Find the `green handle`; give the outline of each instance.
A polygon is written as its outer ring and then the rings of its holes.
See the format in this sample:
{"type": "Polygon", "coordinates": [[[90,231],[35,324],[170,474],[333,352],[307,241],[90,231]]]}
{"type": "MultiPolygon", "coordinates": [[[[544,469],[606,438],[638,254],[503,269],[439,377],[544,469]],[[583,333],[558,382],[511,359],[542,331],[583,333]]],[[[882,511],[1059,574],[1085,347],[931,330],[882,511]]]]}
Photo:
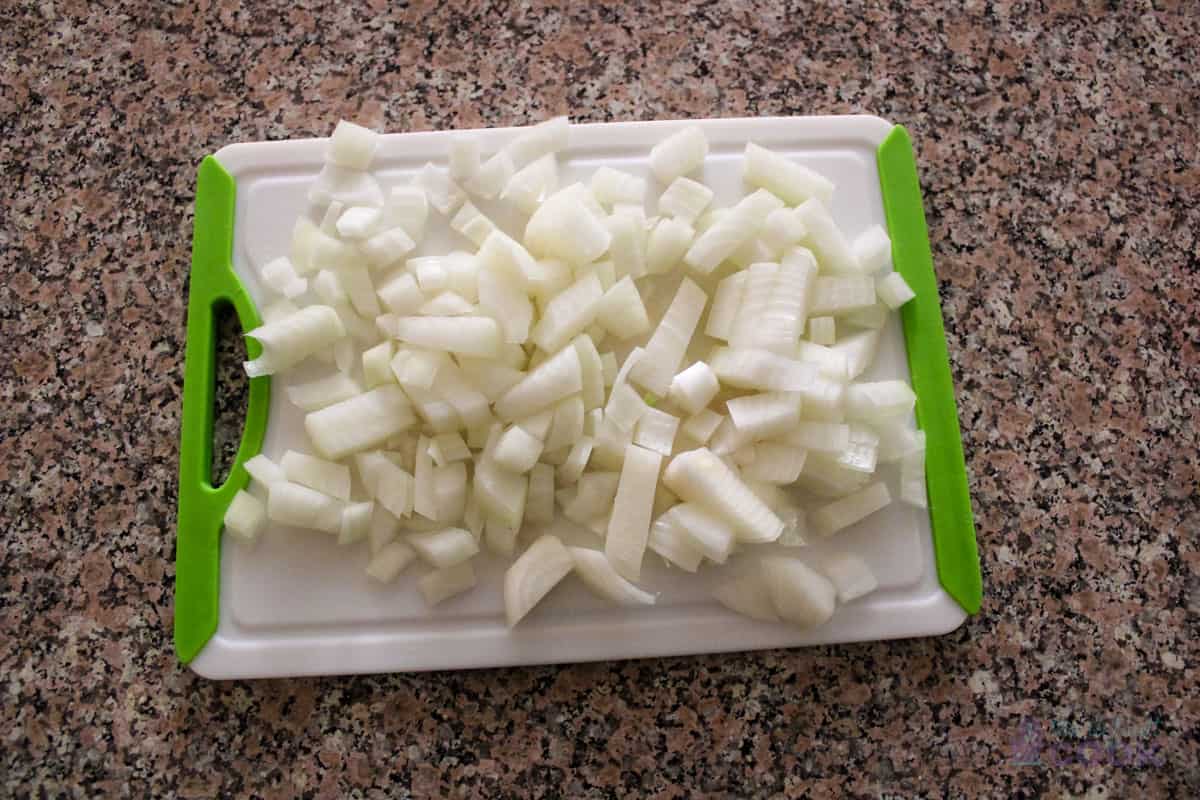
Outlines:
{"type": "MultiPolygon", "coordinates": [[[[231,262],[236,202],[236,182],[212,155],[204,159],[198,171],[187,320],[178,501],[174,638],[177,655],[185,663],[190,662],[211,638],[218,625],[220,539],[223,517],[234,495],[248,483],[244,462],[260,451],[266,428],[270,396],[270,377],[251,378],[246,422],[234,463],[224,484],[213,487],[211,470],[214,410],[217,312],[223,304],[232,304],[244,332],[261,324],[256,307],[233,271],[231,262]]],[[[257,357],[259,344],[247,338],[248,356],[257,357]]]]}
{"type": "Polygon", "coordinates": [[[914,155],[908,133],[902,126],[895,126],[878,149],[877,160],[895,267],[917,296],[901,308],[911,376],[917,399],[916,413],[919,426],[925,431],[927,444],[926,463],[927,492],[939,579],[944,589],[970,614],[977,613],[981,604],[982,586],[976,538],[951,373],[937,285],[914,155]]]}

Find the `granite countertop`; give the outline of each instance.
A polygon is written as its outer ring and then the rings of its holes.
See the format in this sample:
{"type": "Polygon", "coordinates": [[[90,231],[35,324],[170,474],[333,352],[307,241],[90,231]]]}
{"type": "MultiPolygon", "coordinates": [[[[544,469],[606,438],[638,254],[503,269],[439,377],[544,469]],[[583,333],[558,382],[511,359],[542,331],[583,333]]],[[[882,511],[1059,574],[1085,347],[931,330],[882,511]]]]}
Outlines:
{"type": "Polygon", "coordinates": [[[4,676],[0,793],[7,796],[630,797],[736,796],[989,797],[1028,796],[1200,796],[1198,476],[1200,228],[1200,14],[1190,2],[968,4],[840,10],[815,4],[630,4],[621,8],[524,8],[504,18],[491,6],[417,2],[390,13],[386,3],[110,4],[16,1],[0,30],[0,380],[5,411],[0,417],[0,671],[4,676]],[[195,677],[172,652],[174,520],[185,306],[195,171],[200,158],[228,142],[324,135],[342,115],[394,131],[527,123],[560,113],[591,120],[869,112],[909,126],[918,152],[959,406],[986,587],[982,613],[942,638],[719,656],[457,673],[215,683],[195,677]]]}

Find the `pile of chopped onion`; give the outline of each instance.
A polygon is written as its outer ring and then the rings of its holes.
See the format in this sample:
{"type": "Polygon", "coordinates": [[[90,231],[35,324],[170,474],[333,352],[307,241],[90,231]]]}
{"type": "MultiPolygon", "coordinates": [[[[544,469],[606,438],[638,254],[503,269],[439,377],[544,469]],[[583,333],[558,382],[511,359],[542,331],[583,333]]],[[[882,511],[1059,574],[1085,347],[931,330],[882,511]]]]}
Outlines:
{"type": "Polygon", "coordinates": [[[431,606],[475,587],[474,561],[485,550],[513,561],[503,582],[507,621],[514,626],[571,572],[603,600],[623,605],[655,604],[656,595],[639,587],[647,552],[688,573],[738,560],[737,577],[720,580],[713,596],[726,607],[757,620],[813,627],[878,586],[866,562],[848,552],[811,564],[787,550],[852,526],[899,498],[924,507],[924,436],[912,423],[915,395],[904,381],[862,382],[889,314],[914,296],[902,276],[889,270],[890,241],[879,226],[847,240],[829,212],[835,185],[814,170],[750,142],[744,153],[745,196],[729,208],[712,208],[714,193],[699,180],[709,147],[701,128],[685,126],[652,148],[648,178],[601,166],[587,183],[558,183],[571,132],[565,117],[518,132],[502,149],[487,154],[469,137],[454,138],[445,167],[428,163],[410,183],[385,189],[370,170],[380,135],[343,120],[332,133],[324,168],[310,190],[311,211],[296,222],[289,252],[261,266],[266,323],[249,333],[263,348],[246,373],[281,376],[286,398],[303,412],[310,452],[287,451],[277,463],[260,454],[247,464],[252,486],[235,497],[224,520],[230,534],[252,543],[270,522],[334,535],[342,545],[369,548],[368,577],[389,583],[417,561],[429,568],[416,585],[431,606]],[[419,250],[434,224],[454,230],[459,245],[448,253],[419,250]],[[526,221],[522,229],[504,230],[484,212],[499,204],[526,221]],[[548,526],[567,525],[592,545],[564,544],[548,526]],[[301,364],[320,364],[321,377],[293,378],[301,364]]]}

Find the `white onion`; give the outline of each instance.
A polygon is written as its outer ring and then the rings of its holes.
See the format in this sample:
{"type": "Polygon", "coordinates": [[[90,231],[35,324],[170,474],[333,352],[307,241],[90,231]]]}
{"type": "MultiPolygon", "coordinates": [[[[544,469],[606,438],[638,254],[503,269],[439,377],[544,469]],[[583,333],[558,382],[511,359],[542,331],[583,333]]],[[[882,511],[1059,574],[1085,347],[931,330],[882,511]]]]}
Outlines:
{"type": "Polygon", "coordinates": [[[667,273],[676,267],[684,256],[694,240],[696,231],[683,220],[666,218],[658,221],[651,230],[646,242],[645,260],[647,273],[653,275],[667,273]]]}
{"type": "Polygon", "coordinates": [[[629,276],[625,276],[603,295],[596,309],[596,318],[607,331],[619,339],[624,339],[645,334],[650,328],[650,322],[640,294],[634,282],[629,276]]]}
{"type": "Polygon", "coordinates": [[[651,450],[667,457],[672,454],[675,437],[679,424],[679,418],[656,408],[647,408],[638,419],[634,434],[634,444],[651,450]]]}
{"type": "Polygon", "coordinates": [[[448,528],[434,532],[413,534],[407,538],[407,542],[425,562],[436,568],[444,568],[451,567],[466,561],[479,552],[478,544],[470,532],[460,528],[448,528]]]}
{"type": "Polygon", "coordinates": [[[663,475],[663,483],[685,501],[696,503],[712,511],[735,527],[740,541],[755,543],[774,541],[782,531],[783,523],[768,507],[759,500],[730,468],[708,449],[702,448],[678,454],[672,459],[663,475]]]}
{"type": "Polygon", "coordinates": [[[341,515],[343,504],[334,498],[310,488],[286,481],[271,483],[268,493],[267,514],[271,520],[280,524],[301,527],[335,534],[339,532],[341,524],[341,515]]]}
{"type": "Polygon", "coordinates": [[[680,429],[683,434],[697,444],[703,445],[707,443],[725,419],[725,418],[715,412],[705,408],[699,411],[684,421],[680,429]]]}
{"type": "Polygon", "coordinates": [[[270,485],[279,481],[286,481],[286,477],[281,467],[263,454],[258,454],[246,461],[244,466],[253,483],[265,490],[269,489],[270,485]]]}
{"type": "Polygon", "coordinates": [[[743,176],[747,184],[767,189],[790,205],[798,205],[812,198],[817,198],[826,205],[831,202],[835,185],[819,173],[785,157],[753,143],[748,143],[745,148],[743,165],[744,169],[743,176]]]}
{"type": "Polygon", "coordinates": [[[579,547],[567,547],[572,558],[575,572],[593,592],[618,605],[653,605],[656,601],[656,596],[639,588],[618,574],[602,551],[579,547]]]}
{"type": "Polygon", "coordinates": [[[282,320],[264,325],[249,331],[246,335],[258,341],[262,347],[262,353],[257,359],[243,363],[248,376],[252,378],[275,373],[295,365],[305,358],[330,345],[345,335],[345,330],[335,311],[327,306],[311,305],[282,320]]]}
{"type": "Polygon", "coordinates": [[[827,346],[834,344],[836,340],[835,319],[831,316],[812,317],[808,321],[808,338],[812,344],[827,346]]]}
{"type": "Polygon", "coordinates": [[[634,366],[629,376],[631,380],[661,397],[668,395],[672,380],[679,368],[707,302],[707,295],[691,279],[683,278],[675,296],[644,349],[644,355],[634,366]]]}
{"type": "Polygon", "coordinates": [[[239,490],[232,500],[223,518],[223,523],[226,531],[247,542],[254,542],[261,534],[267,524],[267,510],[262,501],[244,490],[239,490]]]}
{"type": "Polygon", "coordinates": [[[544,352],[555,352],[590,325],[594,321],[604,290],[597,275],[590,273],[582,277],[547,304],[540,319],[534,327],[530,337],[544,352]]]}
{"type": "Polygon", "coordinates": [[[545,450],[550,451],[568,448],[583,435],[585,417],[584,404],[582,399],[579,395],[575,395],[559,402],[554,408],[552,424],[545,438],[545,450]]]}
{"type": "Polygon", "coordinates": [[[574,567],[574,559],[557,537],[544,535],[532,544],[512,565],[505,574],[504,585],[504,597],[507,622],[510,627],[514,626],[532,610],[574,567]]]}
{"type": "Polygon", "coordinates": [[[509,179],[500,195],[502,201],[511,202],[523,213],[532,214],[545,199],[558,188],[558,170],[557,161],[553,155],[546,155],[531,162],[513,174],[509,179]]]}
{"type": "Polygon", "coordinates": [[[558,470],[558,477],[565,483],[574,483],[578,481],[591,456],[593,445],[593,438],[589,436],[582,436],[573,444],[565,460],[558,470]]]}
{"type": "Polygon", "coordinates": [[[782,557],[769,557],[762,560],[763,579],[775,610],[783,620],[804,627],[815,627],[828,621],[836,609],[836,590],[830,581],[798,559],[782,557]]]}
{"type": "Polygon", "coordinates": [[[575,347],[566,346],[527,375],[500,398],[494,406],[497,416],[506,421],[527,417],[568,397],[581,391],[583,386],[580,360],[575,347]]]}
{"type": "Polygon", "coordinates": [[[446,522],[456,522],[462,519],[466,507],[468,481],[466,464],[460,462],[433,467],[434,495],[438,521],[446,522]]]}
{"type": "Polygon", "coordinates": [[[290,450],[284,453],[280,463],[286,480],[308,487],[346,502],[350,499],[351,477],[349,467],[290,450]]]}
{"type": "Polygon", "coordinates": [[[590,188],[597,201],[605,206],[612,206],[618,203],[643,204],[646,190],[646,180],[609,167],[601,167],[593,173],[590,182],[590,188]]]}
{"type": "Polygon", "coordinates": [[[353,169],[363,170],[368,168],[378,146],[379,134],[355,123],[344,120],[339,120],[330,139],[326,157],[329,162],[353,169]]]}
{"type": "Polygon", "coordinates": [[[660,213],[674,218],[689,225],[699,218],[712,201],[714,195],[713,191],[703,184],[685,177],[680,177],[671,182],[659,198],[657,208],[660,213]]]}
{"type": "Polygon", "coordinates": [[[914,298],[915,294],[900,273],[892,272],[877,281],[876,286],[877,294],[880,300],[888,309],[895,310],[914,298]]]}
{"type": "Polygon", "coordinates": [[[454,213],[461,206],[465,199],[465,195],[455,182],[431,163],[427,163],[418,174],[415,182],[423,188],[431,205],[442,214],[448,216],[454,213]]]}
{"type": "Polygon", "coordinates": [[[741,434],[750,439],[763,439],[781,434],[794,427],[799,421],[801,402],[798,394],[779,392],[754,395],[749,395],[729,400],[726,404],[730,419],[741,434]]]}
{"type": "Polygon", "coordinates": [[[829,213],[825,204],[819,199],[814,198],[806,201],[799,205],[796,212],[799,219],[807,229],[806,241],[816,255],[822,266],[822,272],[837,273],[848,273],[861,272],[862,268],[850,246],[829,213]]]}
{"type": "Polygon", "coordinates": [[[768,622],[779,622],[779,616],[776,612],[766,585],[760,575],[755,573],[747,573],[737,577],[723,581],[713,589],[713,597],[725,607],[737,613],[759,621],[768,622]]]}
{"type": "Polygon", "coordinates": [[[647,546],[671,564],[691,573],[696,572],[704,556],[692,543],[690,537],[668,513],[664,513],[655,520],[651,527],[647,546]]]}
{"type": "Polygon", "coordinates": [[[398,541],[392,541],[382,545],[372,556],[365,570],[368,576],[382,583],[388,583],[395,579],[415,558],[415,551],[405,543],[398,541]]]}
{"type": "Polygon", "coordinates": [[[470,560],[454,566],[434,571],[422,577],[418,582],[418,587],[427,604],[433,606],[461,593],[468,591],[476,585],[477,581],[475,573],[470,560]]]}
{"type": "Polygon", "coordinates": [[[375,503],[368,501],[364,502],[347,503],[342,510],[338,541],[339,545],[353,544],[364,539],[368,536],[374,511],[375,503]]]}
{"type": "Polygon", "coordinates": [[[548,197],[531,217],[526,226],[523,241],[526,246],[539,257],[560,259],[573,264],[585,264],[596,260],[608,250],[611,240],[611,235],[601,219],[581,205],[583,195],[594,198],[589,190],[580,184],[573,184],[548,197]]]}
{"type": "Polygon", "coordinates": [[[555,470],[550,464],[538,463],[533,466],[529,474],[528,490],[525,514],[525,521],[535,524],[547,524],[553,521],[554,511],[555,470]]]}
{"type": "Polygon", "coordinates": [[[885,483],[878,482],[869,485],[842,498],[817,509],[811,514],[810,519],[818,533],[827,536],[862,520],[891,503],[891,496],[885,483]]]}
{"type": "Polygon", "coordinates": [[[410,404],[399,386],[390,385],[379,387],[365,393],[307,414],[305,418],[305,428],[318,453],[331,460],[339,460],[352,453],[378,446],[391,437],[409,428],[416,421],[410,404]]]}
{"type": "Polygon", "coordinates": [[[891,242],[885,230],[880,225],[873,225],[853,240],[852,250],[862,270],[867,273],[877,273],[883,270],[891,260],[891,242]]]}
{"type": "Polygon", "coordinates": [[[700,168],[708,154],[708,142],[702,130],[696,126],[688,126],[662,140],[651,149],[649,159],[651,169],[658,181],[664,184],[669,184],[681,176],[692,172],[700,168]]]}
{"type": "Polygon", "coordinates": [[[500,328],[493,319],[485,317],[399,317],[395,324],[396,338],[413,345],[465,355],[483,357],[494,357],[499,350],[501,341],[500,328]]]}
{"type": "Polygon", "coordinates": [[[625,578],[635,581],[640,577],[642,559],[648,538],[652,508],[662,460],[662,455],[630,443],[626,450],[605,542],[605,553],[615,570],[625,578]]]}
{"type": "Polygon", "coordinates": [[[849,603],[878,589],[878,580],[864,560],[850,553],[839,553],[829,558],[824,562],[822,571],[835,587],[839,603],[849,603]]]}
{"type": "Polygon", "coordinates": [[[493,459],[498,466],[516,473],[526,473],[536,464],[543,450],[543,442],[516,425],[512,425],[501,436],[493,453],[493,459]]]}

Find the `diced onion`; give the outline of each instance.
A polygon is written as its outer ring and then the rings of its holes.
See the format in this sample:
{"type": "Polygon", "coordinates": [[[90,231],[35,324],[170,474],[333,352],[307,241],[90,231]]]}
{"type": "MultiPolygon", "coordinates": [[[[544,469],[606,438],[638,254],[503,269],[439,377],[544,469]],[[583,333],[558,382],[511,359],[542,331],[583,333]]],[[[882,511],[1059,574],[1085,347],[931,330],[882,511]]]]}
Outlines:
{"type": "Polygon", "coordinates": [[[255,542],[264,529],[267,521],[267,510],[262,501],[244,490],[239,490],[235,495],[224,515],[223,522],[226,531],[247,542],[255,542]]]}
{"type": "Polygon", "coordinates": [[[372,556],[365,570],[368,576],[382,583],[388,583],[394,580],[415,558],[415,552],[408,544],[398,541],[392,541],[381,546],[372,556]]]}
{"type": "Polygon", "coordinates": [[[664,473],[663,480],[667,487],[686,501],[697,503],[717,514],[735,528],[740,541],[754,543],[774,541],[782,531],[783,522],[753,494],[733,471],[707,448],[683,452],[673,458],[664,473]]]}
{"type": "Polygon", "coordinates": [[[570,553],[558,538],[551,535],[544,535],[532,544],[512,565],[505,574],[504,585],[504,596],[507,622],[510,627],[514,626],[522,619],[573,569],[574,561],[570,553]]]}
{"type": "Polygon", "coordinates": [[[768,588],[759,574],[750,572],[722,582],[715,587],[713,595],[723,606],[739,614],[762,622],[779,622],[779,617],[772,602],[768,588]]]}
{"type": "Polygon", "coordinates": [[[653,605],[656,601],[656,596],[639,588],[616,572],[602,551],[579,547],[567,547],[572,558],[575,572],[593,592],[618,605],[653,605]]]}
{"type": "Polygon", "coordinates": [[[798,559],[782,557],[769,557],[762,560],[763,579],[775,610],[783,620],[802,627],[815,627],[828,621],[836,609],[836,590],[830,581],[798,559]]]}
{"type": "Polygon", "coordinates": [[[470,560],[451,567],[434,571],[422,577],[418,582],[418,587],[427,604],[433,606],[461,593],[468,591],[476,585],[477,581],[474,569],[470,560]]]}
{"type": "Polygon", "coordinates": [[[662,140],[651,149],[649,158],[651,170],[660,183],[669,184],[678,178],[699,169],[708,153],[708,142],[702,130],[696,126],[688,126],[662,140]]]}

